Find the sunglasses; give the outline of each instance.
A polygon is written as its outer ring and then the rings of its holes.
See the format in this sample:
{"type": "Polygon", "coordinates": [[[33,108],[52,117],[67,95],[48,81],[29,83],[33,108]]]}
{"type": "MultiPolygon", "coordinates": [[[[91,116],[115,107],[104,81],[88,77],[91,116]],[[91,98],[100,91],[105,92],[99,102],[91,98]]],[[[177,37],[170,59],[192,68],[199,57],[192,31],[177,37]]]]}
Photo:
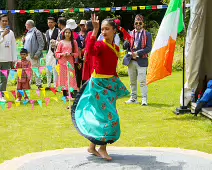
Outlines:
{"type": "Polygon", "coordinates": [[[144,23],[140,22],[136,22],[133,24],[138,25],[142,25],[144,23]]]}

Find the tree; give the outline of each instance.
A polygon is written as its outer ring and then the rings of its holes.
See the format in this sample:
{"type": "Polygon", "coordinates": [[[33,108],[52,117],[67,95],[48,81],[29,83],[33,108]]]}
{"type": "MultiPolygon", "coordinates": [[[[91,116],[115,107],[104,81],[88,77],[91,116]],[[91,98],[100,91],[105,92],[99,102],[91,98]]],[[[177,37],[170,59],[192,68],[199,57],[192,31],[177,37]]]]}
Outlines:
{"type": "MultiPolygon", "coordinates": [[[[18,32],[18,28],[16,24],[16,15],[14,15],[10,13],[9,12],[9,17],[10,23],[12,30],[16,30],[15,34],[16,33],[18,32]]],[[[16,9],[16,1],[14,0],[8,0],[7,3],[8,8],[7,9],[9,10],[16,9]]]]}
{"type": "MultiPolygon", "coordinates": [[[[36,1],[32,0],[16,0],[17,4],[17,9],[53,9],[78,8],[83,7],[81,8],[92,7],[110,7],[133,6],[157,5],[164,4],[159,0],[142,0],[144,1],[138,0],[95,0],[91,1],[85,0],[37,0],[36,1]]],[[[103,11],[98,13],[98,15],[100,19],[101,20],[107,17],[113,17],[117,15],[120,15],[122,19],[122,26],[126,28],[127,29],[132,29],[134,18],[136,14],[140,13],[145,16],[145,20],[147,21],[147,27],[150,20],[154,20],[158,23],[160,23],[165,13],[165,10],[158,10],[154,11],[150,10],[140,10],[139,7],[137,11],[131,11],[125,12],[121,11],[111,12],[105,12],[103,11]]],[[[33,13],[35,14],[27,14],[23,15],[17,14],[17,20],[19,24],[17,24],[24,33],[25,27],[24,29],[24,24],[27,19],[33,19],[36,23],[36,27],[38,27],[41,31],[45,31],[47,28],[46,20],[48,16],[53,16],[57,19],[60,15],[64,15],[69,18],[73,18],[78,22],[82,19],[90,19],[90,13],[72,13],[74,14],[68,13],[63,14],[59,13],[55,14],[37,13],[33,13]]],[[[10,1],[16,1],[14,0],[7,0],[10,1]]]]}

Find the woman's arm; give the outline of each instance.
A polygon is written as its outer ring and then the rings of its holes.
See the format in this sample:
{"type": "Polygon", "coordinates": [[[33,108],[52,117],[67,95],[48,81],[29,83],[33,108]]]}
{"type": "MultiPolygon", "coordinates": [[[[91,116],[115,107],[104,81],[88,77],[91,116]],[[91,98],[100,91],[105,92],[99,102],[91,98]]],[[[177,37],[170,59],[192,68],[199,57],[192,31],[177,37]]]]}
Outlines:
{"type": "Polygon", "coordinates": [[[96,42],[97,35],[99,30],[99,26],[100,28],[99,23],[98,16],[97,16],[94,14],[91,15],[92,19],[93,29],[94,27],[93,31],[93,33],[92,31],[90,38],[89,36],[87,37],[88,39],[87,38],[86,50],[89,55],[94,56],[98,56],[98,55],[101,50],[101,42],[97,41],[99,42],[96,42]]]}
{"type": "Polygon", "coordinates": [[[74,56],[74,58],[78,58],[79,54],[79,50],[77,41],[75,39],[74,42],[74,48],[75,50],[73,54],[72,52],[72,56],[74,56]]]}
{"type": "Polygon", "coordinates": [[[62,51],[63,41],[60,41],[57,47],[56,52],[55,54],[57,59],[62,58],[60,57],[64,56],[64,52],[63,54],[62,51]]]}

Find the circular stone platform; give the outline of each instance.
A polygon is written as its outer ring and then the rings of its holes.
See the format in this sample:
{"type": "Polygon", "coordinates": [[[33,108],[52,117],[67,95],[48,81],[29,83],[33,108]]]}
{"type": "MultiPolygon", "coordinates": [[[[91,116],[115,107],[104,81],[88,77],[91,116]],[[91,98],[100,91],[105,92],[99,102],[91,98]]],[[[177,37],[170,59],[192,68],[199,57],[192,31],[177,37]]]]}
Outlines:
{"type": "Polygon", "coordinates": [[[110,163],[100,158],[94,156],[87,153],[86,148],[68,149],[59,150],[43,152],[28,154],[19,158],[7,161],[0,165],[0,170],[75,170],[73,169],[82,170],[82,169],[89,170],[132,170],[130,169],[137,170],[212,170],[212,154],[209,154],[201,152],[188,150],[167,148],[131,148],[109,147],[108,150],[113,159],[110,163]]]}

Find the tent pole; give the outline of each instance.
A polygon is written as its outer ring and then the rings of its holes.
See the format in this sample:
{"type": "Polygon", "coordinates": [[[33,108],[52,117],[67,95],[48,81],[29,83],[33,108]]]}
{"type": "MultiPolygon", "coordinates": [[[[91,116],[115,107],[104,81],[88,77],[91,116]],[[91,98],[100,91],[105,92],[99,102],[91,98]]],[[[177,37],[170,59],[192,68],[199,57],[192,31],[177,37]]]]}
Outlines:
{"type": "MultiPolygon", "coordinates": [[[[183,83],[182,87],[183,87],[182,91],[183,101],[183,105],[178,108],[177,107],[175,112],[178,116],[180,114],[191,113],[190,107],[189,109],[186,105],[185,107],[185,98],[184,100],[185,94],[184,86],[185,82],[185,49],[186,33],[186,25],[183,33],[183,70],[182,72],[183,76],[182,74],[183,79],[182,83],[183,83]]],[[[187,0],[184,0],[183,3],[183,17],[184,23],[185,25],[186,9],[186,3],[185,1],[187,0]]]]}

